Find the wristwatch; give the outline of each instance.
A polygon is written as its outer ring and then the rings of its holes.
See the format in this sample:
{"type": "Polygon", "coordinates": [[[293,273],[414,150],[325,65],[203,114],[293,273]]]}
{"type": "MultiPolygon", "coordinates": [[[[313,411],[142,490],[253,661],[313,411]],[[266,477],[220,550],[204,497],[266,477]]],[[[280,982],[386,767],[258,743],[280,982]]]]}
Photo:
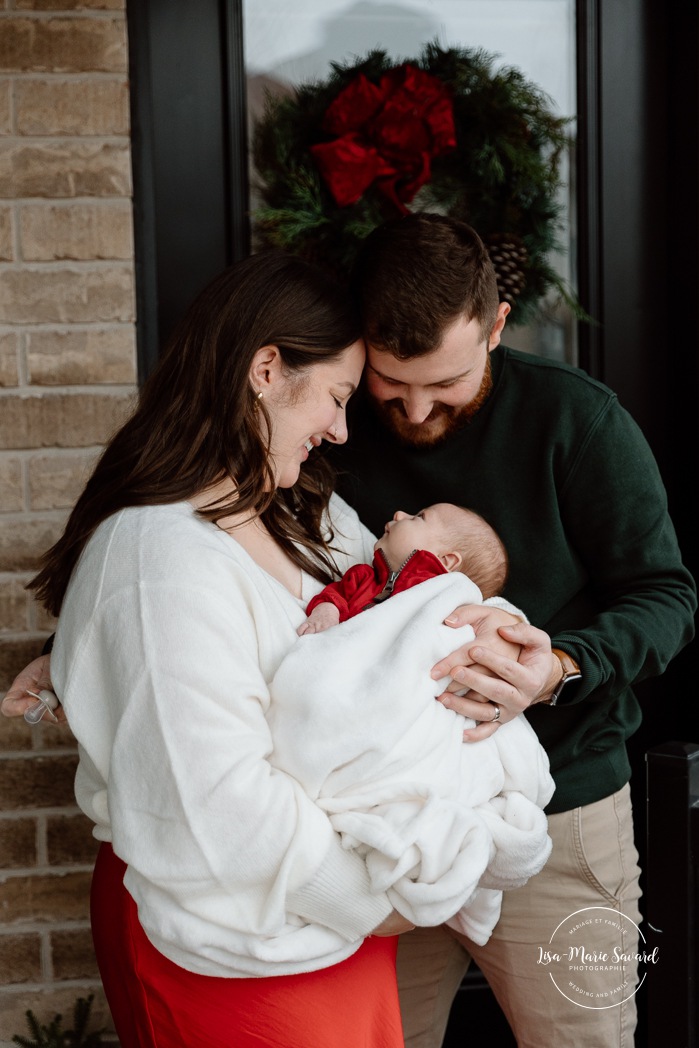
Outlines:
{"type": "Polygon", "coordinates": [[[574,681],[580,680],[582,676],[579,666],[569,653],[559,649],[552,648],[552,652],[561,664],[562,676],[558,683],[555,687],[550,698],[546,702],[551,705],[556,705],[566,685],[574,681]]]}

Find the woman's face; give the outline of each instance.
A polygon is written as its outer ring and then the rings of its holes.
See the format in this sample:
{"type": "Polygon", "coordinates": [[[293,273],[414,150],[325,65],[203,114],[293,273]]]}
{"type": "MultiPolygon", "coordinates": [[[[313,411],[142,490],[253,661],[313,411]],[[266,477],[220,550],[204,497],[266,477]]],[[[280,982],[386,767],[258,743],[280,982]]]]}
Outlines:
{"type": "Polygon", "coordinates": [[[358,387],[365,359],[364,343],[359,339],[335,359],[315,364],[302,373],[282,375],[273,396],[264,398],[272,423],[271,452],[277,487],[290,488],[298,479],[301,467],[323,440],[342,444],[347,440],[346,406],[350,397],[358,387]]]}

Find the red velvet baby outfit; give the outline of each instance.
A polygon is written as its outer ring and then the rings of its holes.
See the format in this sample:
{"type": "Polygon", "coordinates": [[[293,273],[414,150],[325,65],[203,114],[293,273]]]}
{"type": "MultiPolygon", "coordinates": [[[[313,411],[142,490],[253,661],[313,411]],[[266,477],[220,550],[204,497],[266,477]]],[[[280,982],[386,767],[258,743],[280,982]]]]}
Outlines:
{"type": "Polygon", "coordinates": [[[382,550],[378,549],[371,564],[360,563],[349,568],[340,580],[327,586],[309,602],[307,609],[308,616],[318,604],[333,603],[340,612],[340,622],[352,617],[373,604],[379,603],[394,594],[408,589],[437,575],[446,574],[447,570],[436,555],[424,550],[414,550],[397,571],[391,571],[382,550]]]}

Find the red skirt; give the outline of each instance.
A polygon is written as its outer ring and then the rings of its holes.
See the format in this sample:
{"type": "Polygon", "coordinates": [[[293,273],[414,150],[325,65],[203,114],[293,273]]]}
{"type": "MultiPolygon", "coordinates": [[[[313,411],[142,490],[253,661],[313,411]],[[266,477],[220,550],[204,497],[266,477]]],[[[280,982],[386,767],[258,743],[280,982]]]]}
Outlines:
{"type": "Polygon", "coordinates": [[[101,844],[92,881],[91,914],[94,943],[102,981],[122,1048],[403,1048],[395,969],[397,937],[368,937],[356,953],[339,964],[315,972],[259,978],[219,978],[190,973],[163,956],[148,940],[139,922],[136,905],[122,883],[126,865],[115,856],[110,844],[101,844]]]}

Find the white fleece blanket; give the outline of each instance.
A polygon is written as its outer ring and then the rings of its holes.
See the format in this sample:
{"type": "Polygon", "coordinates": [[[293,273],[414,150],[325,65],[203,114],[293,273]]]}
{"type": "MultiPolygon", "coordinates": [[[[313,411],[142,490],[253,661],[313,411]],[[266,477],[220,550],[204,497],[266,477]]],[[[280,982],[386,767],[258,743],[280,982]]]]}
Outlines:
{"type": "Polygon", "coordinates": [[[463,729],[473,724],[435,701],[448,682],[431,680],[431,666],[474,636],[470,627],[454,630],[442,622],[459,604],[482,603],[480,591],[462,574],[448,574],[426,581],[322,633],[302,636],[284,659],[272,682],[269,717],[274,745],[272,764],[294,776],[330,818],[347,848],[358,848],[366,858],[373,889],[387,893],[395,909],[417,925],[432,926],[446,921],[479,944],[486,942],[500,915],[501,890],[521,886],[544,865],[551,848],[543,807],[554,793],[546,756],[528,722],[522,716],[501,726],[489,739],[469,745],[462,742],[463,729]]]}

